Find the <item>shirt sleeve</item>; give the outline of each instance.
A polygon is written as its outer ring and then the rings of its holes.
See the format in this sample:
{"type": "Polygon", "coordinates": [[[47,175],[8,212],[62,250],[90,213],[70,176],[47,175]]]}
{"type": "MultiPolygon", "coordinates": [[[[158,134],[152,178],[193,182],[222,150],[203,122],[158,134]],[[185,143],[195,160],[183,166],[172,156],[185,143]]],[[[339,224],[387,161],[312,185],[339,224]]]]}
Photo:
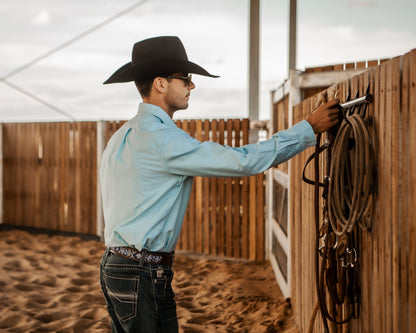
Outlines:
{"type": "Polygon", "coordinates": [[[234,177],[255,175],[288,160],[308,147],[314,145],[316,141],[313,129],[307,121],[303,120],[287,130],[281,131],[274,134],[270,139],[254,144],[250,144],[235,148],[229,146],[207,141],[201,142],[191,137],[185,132],[179,129],[174,131],[165,138],[162,151],[166,169],[173,174],[192,176],[234,177]]]}

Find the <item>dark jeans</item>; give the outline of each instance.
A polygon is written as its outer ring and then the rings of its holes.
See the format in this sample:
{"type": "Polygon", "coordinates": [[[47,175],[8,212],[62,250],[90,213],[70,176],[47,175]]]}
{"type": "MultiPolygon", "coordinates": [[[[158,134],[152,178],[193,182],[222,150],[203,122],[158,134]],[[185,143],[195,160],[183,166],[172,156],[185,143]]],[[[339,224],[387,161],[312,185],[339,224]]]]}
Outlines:
{"type": "Polygon", "coordinates": [[[101,287],[105,297],[109,314],[111,318],[112,328],[112,332],[119,332],[163,333],[178,332],[178,326],[174,293],[171,287],[173,272],[170,266],[165,266],[143,263],[123,257],[112,253],[107,249],[103,256],[100,267],[100,277],[101,287]]]}

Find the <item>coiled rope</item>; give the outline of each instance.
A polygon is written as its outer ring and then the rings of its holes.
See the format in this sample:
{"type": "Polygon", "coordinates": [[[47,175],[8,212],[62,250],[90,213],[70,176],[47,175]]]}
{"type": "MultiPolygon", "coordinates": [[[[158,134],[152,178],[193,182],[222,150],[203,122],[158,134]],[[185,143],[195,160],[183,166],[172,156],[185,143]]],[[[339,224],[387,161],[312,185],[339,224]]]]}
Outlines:
{"type": "Polygon", "coordinates": [[[342,109],[343,120],[338,128],[331,129],[328,133],[326,142],[320,147],[321,134],[318,134],[315,152],[307,159],[303,172],[303,181],[315,186],[315,218],[316,240],[315,266],[317,295],[318,299],[310,320],[308,332],[312,332],[318,308],[321,312],[325,332],[329,332],[328,320],[335,324],[343,324],[358,316],[359,294],[357,275],[358,258],[356,249],[357,245],[354,240],[354,227],[358,224],[362,229],[367,230],[371,228],[375,172],[374,157],[372,142],[363,118],[365,113],[365,107],[362,115],[342,109]],[[319,156],[324,150],[328,150],[326,165],[326,176],[323,182],[319,182],[319,156]],[[311,180],[305,177],[306,166],[313,160],[315,167],[315,179],[311,180]],[[319,187],[323,188],[324,207],[322,213],[324,220],[320,228],[319,187]],[[343,306],[343,316],[338,313],[335,306],[343,306]],[[327,302],[333,305],[328,308],[327,302]],[[325,244],[319,245],[320,240],[325,244]]]}
{"type": "Polygon", "coordinates": [[[339,236],[343,235],[346,232],[351,233],[354,228],[358,223],[364,231],[371,228],[371,217],[369,214],[373,206],[373,199],[372,194],[374,191],[374,172],[372,142],[363,119],[360,115],[354,114],[343,120],[337,134],[332,151],[330,177],[328,193],[328,215],[334,232],[339,236]]]}

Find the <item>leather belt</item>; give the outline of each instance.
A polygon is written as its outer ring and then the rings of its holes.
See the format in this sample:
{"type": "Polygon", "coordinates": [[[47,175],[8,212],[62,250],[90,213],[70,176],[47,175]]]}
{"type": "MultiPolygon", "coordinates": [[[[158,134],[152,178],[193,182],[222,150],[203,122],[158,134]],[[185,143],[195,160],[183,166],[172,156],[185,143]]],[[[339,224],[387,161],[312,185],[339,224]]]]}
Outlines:
{"type": "Polygon", "coordinates": [[[140,251],[136,249],[128,247],[112,247],[108,250],[113,253],[129,259],[150,264],[155,264],[172,266],[174,259],[174,252],[170,253],[158,252],[152,252],[145,250],[140,251]]]}

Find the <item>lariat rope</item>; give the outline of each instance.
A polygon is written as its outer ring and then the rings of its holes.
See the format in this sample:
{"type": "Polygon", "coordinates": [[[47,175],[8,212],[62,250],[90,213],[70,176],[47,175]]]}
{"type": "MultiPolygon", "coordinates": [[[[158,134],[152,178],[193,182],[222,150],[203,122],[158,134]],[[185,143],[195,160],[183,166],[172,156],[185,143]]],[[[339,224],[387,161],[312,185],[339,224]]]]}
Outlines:
{"type": "Polygon", "coordinates": [[[334,144],[332,158],[332,166],[330,172],[330,178],[328,194],[329,211],[329,216],[333,230],[338,236],[342,236],[346,232],[351,233],[357,223],[361,226],[363,230],[367,230],[371,228],[371,220],[367,217],[372,207],[373,180],[374,172],[372,149],[372,143],[365,124],[361,116],[354,114],[344,119],[338,131],[334,144]]]}
{"type": "Polygon", "coordinates": [[[355,240],[355,227],[358,223],[362,229],[367,230],[371,228],[371,217],[374,188],[374,158],[371,139],[364,121],[366,103],[371,102],[371,98],[361,99],[365,102],[359,102],[364,106],[362,115],[353,112],[357,105],[348,110],[340,107],[343,115],[343,119],[339,127],[328,132],[326,142],[320,147],[321,134],[317,134],[317,142],[314,153],[307,159],[303,172],[303,179],[306,183],[314,185],[314,213],[316,238],[315,245],[315,278],[318,300],[312,315],[309,326],[309,333],[312,331],[318,308],[321,312],[325,332],[329,332],[328,320],[336,324],[343,324],[358,316],[359,288],[357,281],[358,249],[355,240]],[[323,182],[319,182],[319,156],[324,150],[328,150],[326,161],[326,175],[323,182]],[[305,177],[306,166],[314,159],[315,173],[315,179],[311,180],[305,177]],[[323,221],[320,227],[320,200],[319,187],[323,188],[324,205],[322,213],[323,221]],[[341,314],[336,311],[338,306],[342,306],[341,314]],[[328,309],[328,294],[330,309],[328,309]]]}

